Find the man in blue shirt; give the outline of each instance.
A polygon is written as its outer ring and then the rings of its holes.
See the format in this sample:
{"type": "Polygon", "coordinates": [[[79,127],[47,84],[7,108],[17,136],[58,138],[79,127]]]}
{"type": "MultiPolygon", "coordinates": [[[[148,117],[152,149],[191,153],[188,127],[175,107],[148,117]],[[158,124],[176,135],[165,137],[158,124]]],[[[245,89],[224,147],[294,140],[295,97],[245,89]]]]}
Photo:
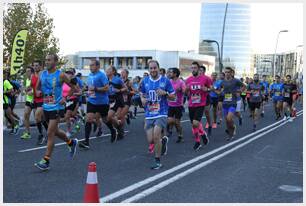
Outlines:
{"type": "Polygon", "coordinates": [[[85,140],[79,143],[79,147],[86,149],[89,149],[89,138],[94,120],[95,118],[98,123],[102,117],[103,122],[107,125],[111,132],[111,136],[117,135],[112,125],[112,124],[107,121],[107,116],[109,109],[109,99],[108,97],[109,83],[105,73],[100,71],[100,62],[97,60],[91,60],[90,65],[90,69],[91,73],[89,75],[87,79],[88,91],[87,106],[87,110],[85,128],[85,140]]]}
{"type": "Polygon", "coordinates": [[[264,75],[262,76],[263,80],[262,79],[261,83],[264,87],[265,88],[264,91],[262,102],[261,108],[262,106],[261,116],[264,117],[264,110],[265,102],[268,102],[269,98],[269,82],[266,81],[266,75],[264,75]]]}
{"type": "Polygon", "coordinates": [[[76,86],[77,83],[75,78],[69,79],[66,74],[57,69],[56,66],[58,62],[58,56],[55,54],[50,54],[46,56],[46,69],[40,73],[38,81],[36,86],[36,90],[37,96],[43,96],[43,108],[44,116],[48,124],[48,129],[47,133],[48,137],[47,148],[45,155],[39,162],[35,163],[35,166],[42,170],[48,170],[49,168],[50,160],[54,145],[55,140],[54,137],[56,136],[66,142],[68,146],[70,153],[71,158],[73,158],[76,152],[76,147],[78,143],[78,139],[69,139],[64,131],[58,128],[59,120],[64,117],[64,105],[65,101],[62,95],[62,87],[63,83],[68,84],[71,88],[73,92],[78,90],[76,86]]]}
{"type": "Polygon", "coordinates": [[[274,104],[274,107],[276,116],[276,120],[280,119],[281,117],[282,110],[283,98],[282,94],[283,94],[284,87],[283,83],[280,82],[280,76],[276,75],[275,77],[276,79],[275,83],[273,83],[270,87],[270,91],[272,95],[272,99],[274,104]]]}
{"type": "Polygon", "coordinates": [[[140,85],[141,99],[142,103],[145,109],[145,128],[149,144],[154,142],[155,152],[155,162],[151,169],[158,169],[162,167],[162,165],[160,162],[160,156],[166,154],[167,150],[167,145],[168,139],[165,135],[162,139],[162,130],[166,130],[167,123],[168,105],[167,99],[172,99],[173,101],[175,97],[174,94],[175,93],[170,80],[165,77],[160,75],[159,70],[159,63],[155,60],[151,60],[148,64],[149,66],[150,76],[144,78],[140,85]]]}

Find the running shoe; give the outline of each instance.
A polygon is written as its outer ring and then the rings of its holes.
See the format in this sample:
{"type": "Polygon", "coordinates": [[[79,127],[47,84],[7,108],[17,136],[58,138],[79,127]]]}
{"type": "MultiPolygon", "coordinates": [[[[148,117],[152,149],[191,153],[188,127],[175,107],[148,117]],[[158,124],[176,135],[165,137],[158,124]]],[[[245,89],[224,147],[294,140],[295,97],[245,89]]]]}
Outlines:
{"type": "Polygon", "coordinates": [[[13,133],[14,135],[18,135],[19,129],[19,125],[15,125],[14,130],[13,128],[13,133]]]}
{"type": "Polygon", "coordinates": [[[161,165],[160,161],[155,161],[153,165],[151,166],[151,170],[152,169],[156,170],[161,168],[162,167],[162,163],[161,165]]]}
{"type": "Polygon", "coordinates": [[[76,139],[72,139],[71,142],[72,140],[72,144],[70,145],[68,145],[69,153],[70,153],[70,157],[73,158],[74,157],[76,153],[76,149],[78,144],[78,140],[76,139]]]}
{"type": "Polygon", "coordinates": [[[75,125],[73,132],[75,134],[79,132],[80,130],[80,124],[78,121],[75,125]]]}
{"type": "MultiPolygon", "coordinates": [[[[233,136],[234,136],[235,134],[236,136],[236,125],[233,125],[234,129],[233,130],[233,136]]],[[[232,137],[233,139],[234,137],[232,137]]]]}
{"type": "Polygon", "coordinates": [[[215,123],[213,123],[212,126],[212,128],[216,129],[217,128],[217,124],[215,123]]]}
{"type": "Polygon", "coordinates": [[[293,117],[289,117],[288,122],[293,122],[293,117]]]}
{"type": "Polygon", "coordinates": [[[261,115],[262,119],[264,116],[264,112],[262,112],[261,115]]]}
{"type": "Polygon", "coordinates": [[[37,142],[37,145],[42,145],[44,143],[45,139],[44,135],[43,134],[39,134],[37,142]]]}
{"type": "Polygon", "coordinates": [[[113,143],[117,141],[118,134],[117,136],[117,130],[114,128],[115,129],[111,130],[111,143],[113,143]]]}
{"type": "Polygon", "coordinates": [[[201,135],[202,140],[204,145],[207,145],[209,143],[209,139],[207,135],[206,134],[205,132],[203,135],[201,135]]]}
{"type": "Polygon", "coordinates": [[[221,117],[217,123],[219,126],[222,122],[222,119],[221,117]]]}
{"type": "Polygon", "coordinates": [[[90,149],[89,143],[85,141],[80,141],[78,144],[80,148],[86,149],[90,149]]]}
{"type": "Polygon", "coordinates": [[[25,131],[21,137],[21,139],[30,139],[31,137],[30,133],[26,132],[25,131]]]}
{"type": "Polygon", "coordinates": [[[176,141],[176,143],[180,143],[185,141],[184,140],[182,136],[180,135],[179,135],[176,141]]]}
{"type": "Polygon", "coordinates": [[[200,143],[201,142],[195,142],[195,143],[193,147],[194,150],[197,151],[202,147],[200,143]]]}
{"type": "Polygon", "coordinates": [[[151,153],[155,152],[154,151],[154,144],[149,144],[148,152],[151,153]]]}
{"type": "Polygon", "coordinates": [[[283,121],[287,120],[288,117],[286,116],[284,116],[283,121]]]}
{"type": "Polygon", "coordinates": [[[11,130],[9,133],[11,135],[15,134],[14,133],[14,128],[12,129],[11,130]]]}
{"type": "Polygon", "coordinates": [[[73,136],[72,135],[68,130],[66,133],[66,135],[69,139],[73,136]]]}
{"type": "Polygon", "coordinates": [[[167,146],[168,140],[169,140],[167,136],[164,136],[162,139],[162,147],[161,154],[162,156],[167,154],[167,146]]]}
{"type": "Polygon", "coordinates": [[[49,162],[49,161],[44,160],[46,159],[41,159],[40,161],[34,164],[36,167],[43,171],[48,170],[50,169],[49,162]]]}
{"type": "Polygon", "coordinates": [[[209,125],[207,121],[205,127],[207,130],[209,127],[209,125]]]}

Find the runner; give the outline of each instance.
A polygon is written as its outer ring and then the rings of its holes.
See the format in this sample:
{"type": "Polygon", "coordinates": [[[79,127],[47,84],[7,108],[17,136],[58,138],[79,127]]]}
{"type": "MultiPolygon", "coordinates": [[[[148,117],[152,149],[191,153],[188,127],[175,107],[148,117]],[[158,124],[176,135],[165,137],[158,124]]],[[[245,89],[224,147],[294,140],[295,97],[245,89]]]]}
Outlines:
{"type": "Polygon", "coordinates": [[[220,95],[221,87],[220,87],[222,80],[218,79],[220,80],[217,79],[217,74],[218,73],[214,72],[212,74],[212,79],[213,85],[212,90],[209,94],[210,98],[210,102],[213,107],[213,119],[212,128],[217,128],[217,113],[220,118],[222,118],[221,116],[221,112],[218,107],[218,103],[220,98],[220,95]]]}
{"type": "Polygon", "coordinates": [[[96,118],[96,122],[100,121],[101,117],[103,121],[110,130],[111,132],[111,139],[116,138],[116,132],[113,127],[111,122],[107,121],[107,117],[109,109],[109,99],[108,97],[109,83],[105,73],[100,71],[100,61],[93,59],[90,63],[90,73],[87,79],[88,91],[87,108],[85,128],[85,140],[80,142],[79,147],[86,149],[90,149],[89,138],[92,128],[92,124],[96,118]]]}
{"type": "Polygon", "coordinates": [[[247,89],[250,93],[250,108],[252,116],[253,122],[253,132],[255,132],[258,121],[258,115],[259,117],[258,111],[260,110],[261,104],[265,90],[265,86],[259,82],[259,76],[258,74],[254,74],[254,82],[250,84],[249,84],[247,89]]]}
{"type": "Polygon", "coordinates": [[[46,139],[42,132],[42,125],[44,126],[46,131],[48,130],[48,125],[46,121],[44,119],[43,106],[42,108],[43,102],[42,94],[40,93],[39,95],[36,91],[36,87],[39,77],[39,75],[42,69],[42,62],[38,60],[37,60],[33,62],[34,72],[36,72],[32,75],[31,80],[31,87],[33,88],[34,96],[34,100],[35,118],[36,126],[37,126],[39,133],[37,143],[37,145],[42,145],[46,140],[46,139]]]}
{"type": "Polygon", "coordinates": [[[132,98],[132,102],[134,106],[134,117],[138,116],[137,115],[137,107],[138,107],[142,108],[143,106],[142,107],[139,91],[139,86],[141,79],[139,76],[136,76],[133,80],[133,89],[135,93],[132,98]]]}
{"type": "Polygon", "coordinates": [[[11,130],[9,134],[12,134],[17,135],[18,133],[19,128],[18,121],[15,120],[12,114],[12,111],[10,105],[9,97],[13,92],[13,87],[9,81],[9,72],[8,70],[4,70],[3,75],[4,82],[3,83],[3,108],[6,117],[11,126],[11,130]]]}
{"type": "Polygon", "coordinates": [[[198,62],[193,62],[191,66],[192,72],[192,76],[188,77],[186,81],[186,92],[189,98],[188,105],[190,121],[192,124],[192,132],[195,138],[195,143],[193,148],[196,152],[202,147],[200,137],[201,137],[204,145],[208,145],[209,141],[208,137],[203,127],[201,122],[207,100],[206,102],[207,95],[209,91],[208,89],[211,85],[210,80],[203,75],[200,75],[200,66],[198,62]]]}
{"type": "Polygon", "coordinates": [[[240,95],[242,99],[243,107],[243,108],[244,113],[247,105],[246,101],[246,97],[247,93],[246,94],[247,90],[247,87],[245,83],[244,84],[244,80],[242,77],[240,80],[242,83],[243,84],[241,88],[241,95],[240,95]]]}
{"type": "Polygon", "coordinates": [[[223,111],[226,122],[226,132],[229,136],[225,139],[228,141],[233,139],[236,132],[236,127],[233,119],[236,111],[237,103],[237,93],[241,87],[242,85],[241,81],[237,79],[234,79],[232,76],[233,69],[230,67],[226,67],[225,70],[225,78],[223,82],[222,80],[221,86],[223,94],[224,92],[223,103],[223,111]]]}
{"type": "MultiPolygon", "coordinates": [[[[241,92],[243,84],[242,84],[240,88],[236,88],[237,92],[236,96],[237,98],[237,105],[235,113],[235,116],[238,118],[239,122],[239,126],[243,125],[242,124],[242,118],[241,111],[242,103],[241,92]]],[[[232,78],[238,80],[236,81],[240,81],[242,83],[240,80],[235,78],[235,72],[236,71],[232,70],[232,78]]]]}
{"type": "Polygon", "coordinates": [[[170,68],[169,71],[170,83],[171,81],[172,86],[175,91],[175,96],[174,100],[168,100],[168,107],[169,105],[168,112],[167,133],[168,137],[172,136],[172,129],[174,125],[178,134],[178,139],[177,137],[176,143],[179,143],[184,141],[183,137],[183,133],[181,123],[180,121],[183,114],[182,113],[183,103],[183,99],[186,87],[185,83],[179,78],[180,74],[180,72],[178,68],[170,68]]]}
{"type": "Polygon", "coordinates": [[[217,123],[218,124],[220,125],[222,122],[222,115],[223,107],[222,109],[224,95],[221,88],[221,83],[225,78],[225,74],[224,72],[220,72],[219,75],[220,84],[219,86],[220,88],[215,91],[219,94],[217,95],[219,95],[218,102],[219,119],[217,123]]]}
{"type": "Polygon", "coordinates": [[[123,92],[127,91],[127,89],[125,86],[123,81],[120,76],[117,72],[116,68],[114,66],[111,66],[106,70],[106,74],[108,78],[109,82],[109,95],[110,109],[108,112],[108,121],[112,123],[112,124],[116,129],[114,130],[117,130],[118,134],[117,136],[112,136],[115,138],[110,140],[112,143],[117,141],[117,139],[120,140],[124,138],[124,132],[123,125],[120,118],[120,114],[124,106],[123,92]]]}
{"type": "Polygon", "coordinates": [[[262,100],[261,109],[262,107],[261,116],[262,117],[264,117],[264,110],[265,102],[268,103],[269,99],[269,86],[270,86],[266,79],[266,75],[263,75],[262,77],[263,79],[261,83],[262,83],[265,88],[262,100]]]}
{"type": "Polygon", "coordinates": [[[34,109],[33,100],[33,89],[31,86],[31,77],[34,73],[34,68],[28,66],[26,70],[25,77],[26,75],[25,82],[25,90],[26,100],[24,112],[24,120],[25,130],[22,135],[21,138],[23,139],[27,139],[31,138],[30,131],[30,115],[33,109],[34,109]]]}
{"type": "MultiPolygon", "coordinates": [[[[70,137],[74,134],[76,134],[72,132],[72,126],[76,121],[76,119],[74,117],[76,116],[75,111],[76,110],[77,110],[79,102],[78,96],[82,95],[81,94],[81,91],[77,83],[76,88],[79,92],[74,92],[73,94],[71,88],[68,84],[64,83],[63,82],[62,91],[62,96],[65,101],[65,120],[67,129],[66,134],[68,138],[72,138],[70,137]]],[[[69,69],[68,68],[65,72],[66,76],[70,79],[74,78],[77,79],[74,77],[74,73],[73,70],[69,69]]]]}
{"type": "Polygon", "coordinates": [[[275,77],[276,79],[275,83],[273,83],[270,87],[270,91],[272,95],[272,98],[274,106],[276,116],[276,120],[279,120],[281,118],[283,97],[282,95],[283,93],[284,86],[280,81],[280,76],[276,75],[275,77]]]}
{"type": "Polygon", "coordinates": [[[134,88],[133,90],[132,82],[128,79],[129,71],[126,69],[122,69],[121,73],[121,77],[124,83],[125,87],[121,89],[122,94],[123,98],[124,107],[121,110],[119,114],[120,124],[121,124],[120,129],[122,131],[118,131],[118,137],[119,139],[124,137],[124,129],[125,119],[129,125],[130,123],[130,118],[129,109],[131,105],[132,100],[131,99],[134,93],[134,88]]]}
{"type": "Polygon", "coordinates": [[[62,94],[62,84],[66,83],[75,91],[76,79],[69,79],[66,75],[56,68],[58,61],[58,56],[55,54],[50,54],[46,56],[46,65],[47,69],[42,72],[41,73],[37,83],[36,89],[36,93],[43,95],[43,110],[45,117],[49,124],[48,125],[47,135],[48,135],[47,149],[45,155],[39,162],[35,163],[35,166],[41,170],[48,170],[50,167],[50,160],[54,145],[55,137],[56,136],[61,139],[67,143],[69,149],[70,157],[73,158],[76,152],[76,147],[78,143],[78,139],[70,139],[66,136],[65,132],[58,128],[58,124],[60,120],[60,118],[64,116],[64,110],[62,94]]]}
{"type": "Polygon", "coordinates": [[[292,117],[293,111],[293,101],[295,101],[293,98],[294,95],[297,91],[297,86],[291,79],[291,75],[286,75],[286,81],[284,82],[283,99],[283,106],[284,116],[284,120],[288,119],[289,122],[292,122],[293,120],[293,115],[292,117]],[[289,112],[289,116],[288,114],[289,112]]]}
{"type": "Polygon", "coordinates": [[[175,98],[173,88],[170,81],[165,77],[161,76],[159,72],[159,63],[155,60],[150,60],[148,63],[149,67],[150,75],[149,77],[145,77],[141,83],[140,89],[141,101],[145,108],[145,127],[147,138],[149,144],[154,143],[155,157],[155,161],[151,169],[160,169],[162,166],[160,159],[161,155],[165,155],[167,152],[167,147],[168,137],[162,137],[162,130],[166,130],[167,123],[168,105],[167,99],[172,100],[175,98]]]}

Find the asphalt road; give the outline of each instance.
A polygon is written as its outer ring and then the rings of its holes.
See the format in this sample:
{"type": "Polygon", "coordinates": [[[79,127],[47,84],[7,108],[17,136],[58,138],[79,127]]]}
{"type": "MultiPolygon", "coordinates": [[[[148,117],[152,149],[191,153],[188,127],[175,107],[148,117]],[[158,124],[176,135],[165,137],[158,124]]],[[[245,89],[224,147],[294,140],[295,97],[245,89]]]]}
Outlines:
{"type": "MultiPolygon", "coordinates": [[[[184,202],[189,203],[216,203],[220,202],[259,203],[268,203],[277,202],[288,203],[303,202],[303,170],[303,138],[302,128],[303,116],[301,111],[294,122],[275,121],[271,105],[266,108],[266,116],[260,120],[257,132],[252,133],[252,123],[247,113],[243,113],[244,118],[242,126],[238,126],[236,138],[230,142],[225,141],[224,122],[220,128],[214,129],[209,144],[197,152],[193,151],[193,139],[191,133],[191,126],[186,113],[182,119],[185,141],[179,144],[175,143],[176,138],[170,138],[168,154],[162,158],[163,168],[157,171],[151,170],[150,167],[153,162],[153,155],[147,153],[148,144],[143,129],[143,116],[139,116],[126,127],[126,138],[111,145],[108,129],[104,129],[104,136],[91,140],[91,149],[87,151],[77,149],[77,154],[74,160],[69,159],[68,151],[65,144],[61,144],[55,147],[51,162],[51,169],[46,172],[39,171],[34,165],[44,154],[45,148],[36,146],[37,134],[36,128],[31,128],[32,140],[23,140],[19,138],[23,130],[19,131],[19,136],[8,135],[8,131],[4,131],[4,171],[3,201],[7,203],[57,203],[82,202],[87,174],[87,167],[90,162],[96,162],[101,201],[111,202],[174,203],[184,202]]],[[[84,129],[77,135],[79,140],[84,138],[84,129]]],[[[297,107],[300,112],[302,107],[297,107]]]]}

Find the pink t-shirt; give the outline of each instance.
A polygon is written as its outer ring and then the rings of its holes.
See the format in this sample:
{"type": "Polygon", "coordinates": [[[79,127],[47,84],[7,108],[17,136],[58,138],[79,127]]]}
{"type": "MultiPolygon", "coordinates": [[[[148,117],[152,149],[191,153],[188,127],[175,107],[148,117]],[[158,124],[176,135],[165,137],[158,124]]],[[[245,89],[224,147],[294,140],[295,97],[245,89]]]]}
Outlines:
{"type": "MultiPolygon", "coordinates": [[[[70,86],[65,83],[63,83],[62,88],[62,95],[65,99],[67,97],[71,88],[70,87],[70,86]]],[[[71,96],[70,99],[74,99],[77,97],[75,96],[71,96]]]]}
{"type": "Polygon", "coordinates": [[[179,79],[178,79],[175,81],[171,79],[170,80],[170,81],[175,92],[175,99],[171,101],[169,99],[168,101],[168,105],[172,107],[176,107],[183,106],[183,91],[181,90],[185,90],[186,86],[183,80],[179,79]],[[179,89],[180,87],[181,91],[177,91],[177,89],[179,89]]]}
{"type": "Polygon", "coordinates": [[[210,87],[211,85],[211,80],[208,76],[204,75],[203,75],[195,77],[193,76],[188,77],[186,81],[186,87],[189,88],[189,95],[188,106],[190,107],[194,107],[205,106],[206,104],[206,98],[208,94],[208,92],[204,92],[201,88],[204,86],[206,87],[210,87]]]}

